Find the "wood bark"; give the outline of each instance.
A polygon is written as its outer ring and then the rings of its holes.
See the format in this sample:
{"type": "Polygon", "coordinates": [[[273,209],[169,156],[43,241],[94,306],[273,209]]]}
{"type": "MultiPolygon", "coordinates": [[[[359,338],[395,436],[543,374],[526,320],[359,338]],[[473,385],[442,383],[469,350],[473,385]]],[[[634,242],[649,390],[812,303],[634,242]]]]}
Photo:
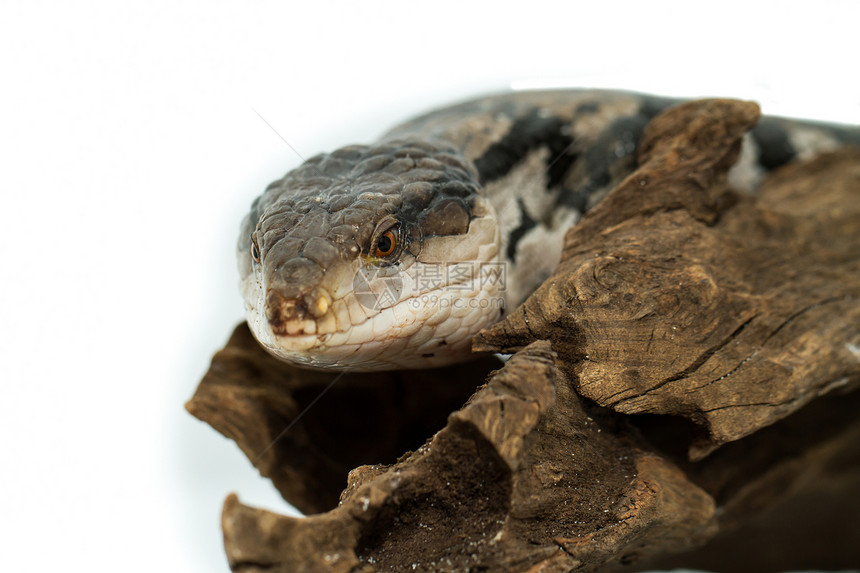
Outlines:
{"type": "Polygon", "coordinates": [[[755,197],[736,193],[726,184],[726,171],[736,158],[742,136],[758,119],[756,104],[726,100],[703,100],[674,107],[650,122],[640,152],[638,169],[567,234],[562,262],[554,275],[505,320],[479,334],[473,346],[479,351],[516,353],[503,367],[492,357],[438,371],[335,375],[292,369],[267,356],[240,325],[186,407],[236,442],[291,503],[313,516],[290,518],[242,505],[234,495],[226,500],[223,521],[227,558],[233,571],[582,571],[674,566],[760,571],[807,567],[853,567],[860,563],[860,417],[860,150],[847,149],[785,167],[768,177],[755,197]],[[760,540],[755,555],[728,562],[733,551],[748,550],[751,540],[760,540]]]}

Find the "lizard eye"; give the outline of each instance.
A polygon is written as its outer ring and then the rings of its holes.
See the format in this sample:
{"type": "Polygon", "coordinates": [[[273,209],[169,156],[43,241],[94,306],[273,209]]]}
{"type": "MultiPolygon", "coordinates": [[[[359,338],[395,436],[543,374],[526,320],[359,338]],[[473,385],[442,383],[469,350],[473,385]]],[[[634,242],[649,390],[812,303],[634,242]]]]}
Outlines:
{"type": "MultiPolygon", "coordinates": [[[[370,256],[375,259],[386,259],[389,263],[400,254],[402,245],[401,224],[394,216],[387,216],[378,224],[376,229],[372,236],[369,251],[370,256]]],[[[379,260],[377,264],[387,264],[379,260]]]]}
{"type": "Polygon", "coordinates": [[[255,263],[260,263],[260,252],[255,238],[252,235],[251,242],[251,256],[255,263]]]}
{"type": "Polygon", "coordinates": [[[397,243],[397,238],[394,230],[390,229],[381,234],[378,238],[374,250],[374,256],[382,258],[391,255],[395,250],[397,243]]]}

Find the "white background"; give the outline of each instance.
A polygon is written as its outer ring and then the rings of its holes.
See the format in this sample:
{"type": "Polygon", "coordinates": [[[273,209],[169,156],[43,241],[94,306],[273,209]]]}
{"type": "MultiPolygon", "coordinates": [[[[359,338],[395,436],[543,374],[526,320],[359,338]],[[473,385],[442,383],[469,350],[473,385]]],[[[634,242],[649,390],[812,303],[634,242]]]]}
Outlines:
{"type": "Polygon", "coordinates": [[[234,248],[239,222],[255,196],[300,160],[254,112],[258,111],[304,157],[348,143],[367,142],[407,116],[459,99],[511,87],[568,86],[619,87],[668,95],[726,95],[759,100],[767,112],[860,123],[860,81],[857,74],[859,10],[849,3],[637,3],[606,2],[601,9],[568,2],[470,3],[466,2],[382,3],[193,2],[175,1],[122,6],[120,2],[5,2],[0,12],[0,354],[2,455],[0,462],[0,567],[6,571],[88,570],[226,572],[218,522],[223,497],[236,490],[243,501],[283,512],[291,511],[232,444],[182,409],[211,358],[243,315],[236,287],[234,248]]]}

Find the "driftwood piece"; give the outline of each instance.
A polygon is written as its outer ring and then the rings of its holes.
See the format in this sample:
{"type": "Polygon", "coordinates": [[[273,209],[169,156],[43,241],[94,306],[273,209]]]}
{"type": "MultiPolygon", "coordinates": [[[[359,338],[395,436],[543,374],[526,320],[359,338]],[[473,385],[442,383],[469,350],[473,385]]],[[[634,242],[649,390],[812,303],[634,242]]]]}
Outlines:
{"type": "Polygon", "coordinates": [[[677,555],[664,555],[636,564],[636,571],[668,570],[676,568],[757,573],[809,570],[840,570],[860,568],[860,418],[860,392],[845,394],[835,392],[812,402],[794,414],[750,436],[725,445],[704,460],[695,463],[678,461],[688,477],[712,495],[719,507],[718,534],[703,547],[677,555]]]}
{"type": "Polygon", "coordinates": [[[626,559],[636,552],[678,549],[704,539],[713,527],[714,503],[709,495],[689,481],[675,465],[644,450],[645,442],[634,438],[615,417],[605,418],[584,408],[569,383],[557,368],[547,342],[537,342],[517,354],[425,445],[390,468],[360,467],[352,472],[340,506],[325,514],[300,519],[283,517],[241,506],[234,497],[226,501],[223,522],[228,555],[234,570],[330,571],[415,570],[524,570],[565,571],[587,564],[602,563],[620,552],[626,559]]]}
{"type": "Polygon", "coordinates": [[[296,520],[245,506],[233,495],[225,502],[223,524],[228,560],[233,571],[540,571],[601,570],[635,562],[647,567],[680,566],[756,571],[803,567],[850,567],[860,564],[860,513],[860,391],[860,150],[843,151],[783,169],[767,180],[757,198],[736,195],[725,185],[725,171],[735,158],[741,136],[758,118],[755,104],[713,100],[682,105],[659,116],[647,127],[638,170],[568,233],[561,267],[523,306],[476,339],[476,349],[519,351],[462,405],[498,363],[491,359],[440,371],[336,376],[292,369],[265,355],[244,327],[238,328],[187,406],[191,412],[234,439],[291,503],[308,512],[327,512],[296,520]],[[764,545],[738,563],[724,557],[752,542],[764,545]],[[672,559],[662,556],[702,544],[713,537],[712,544],[672,559]],[[781,545],[772,532],[805,542],[781,545]]]}
{"type": "Polygon", "coordinates": [[[567,235],[563,261],[554,275],[508,319],[482,333],[473,345],[477,350],[510,351],[539,339],[551,340],[580,394],[624,414],[660,414],[685,416],[706,430],[690,447],[691,457],[701,459],[719,445],[747,435],[782,418],[835,387],[857,384],[860,350],[860,163],[856,149],[822,157],[804,165],[790,166],[764,184],[757,198],[737,196],[725,187],[725,166],[734,160],[740,136],[757,119],[755,104],[716,101],[686,104],[656,118],[647,128],[638,170],[567,235]]]}

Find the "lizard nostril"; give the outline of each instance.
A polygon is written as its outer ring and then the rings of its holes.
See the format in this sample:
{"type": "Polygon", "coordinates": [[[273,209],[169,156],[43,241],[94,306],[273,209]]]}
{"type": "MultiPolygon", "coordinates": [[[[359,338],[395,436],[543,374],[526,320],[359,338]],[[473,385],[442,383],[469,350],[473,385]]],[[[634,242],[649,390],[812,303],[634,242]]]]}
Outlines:
{"type": "Polygon", "coordinates": [[[266,306],[266,317],[274,329],[278,330],[288,322],[303,319],[307,312],[304,302],[299,299],[285,297],[276,291],[272,291],[267,295],[266,306]]]}
{"type": "Polygon", "coordinates": [[[266,297],[266,317],[273,332],[278,335],[291,335],[311,333],[316,332],[315,322],[327,314],[331,307],[331,296],[323,289],[318,287],[301,297],[291,297],[285,296],[277,290],[270,290],[266,297]]]}

